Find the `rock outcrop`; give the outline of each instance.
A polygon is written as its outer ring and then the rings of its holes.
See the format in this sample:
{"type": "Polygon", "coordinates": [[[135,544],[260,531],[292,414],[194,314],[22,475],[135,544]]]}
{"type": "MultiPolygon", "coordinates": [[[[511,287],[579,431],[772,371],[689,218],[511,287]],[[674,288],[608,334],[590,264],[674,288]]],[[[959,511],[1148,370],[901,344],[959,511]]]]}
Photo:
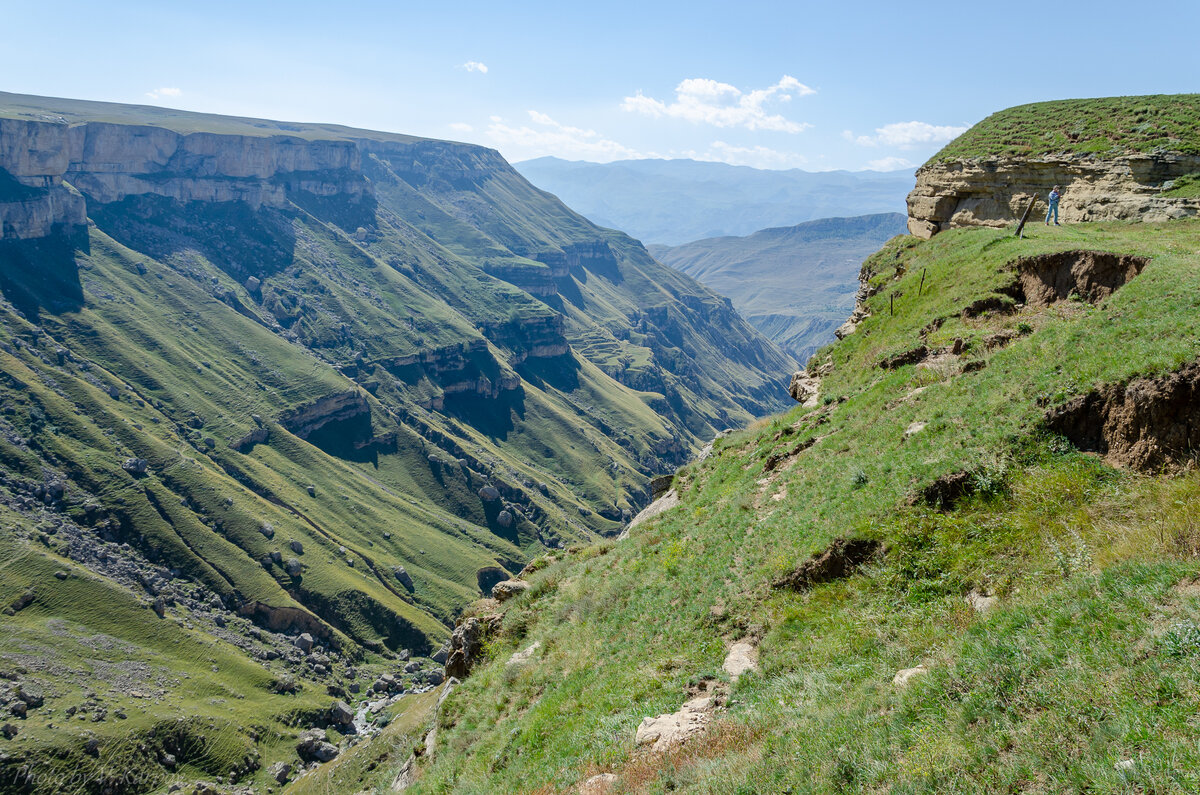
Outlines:
{"type": "Polygon", "coordinates": [[[284,135],[238,135],[201,132],[183,133],[161,127],[92,121],[74,123],[0,118],[0,184],[0,212],[0,239],[36,239],[50,236],[57,229],[83,228],[86,223],[86,204],[109,204],[133,196],[159,196],[182,202],[244,202],[253,208],[286,206],[290,196],[303,193],[319,197],[336,196],[355,203],[374,198],[362,171],[360,150],[355,142],[346,140],[312,140],[284,135]]]}
{"type": "Polygon", "coordinates": [[[1032,198],[1039,197],[1032,218],[1046,212],[1045,198],[1055,184],[1061,186],[1060,220],[1065,223],[1119,220],[1163,221],[1200,214],[1200,198],[1164,196],[1177,178],[1200,172],[1200,156],[1164,153],[1102,159],[1091,156],[1074,155],[1055,158],[1003,158],[991,160],[957,160],[928,163],[917,171],[916,186],[908,197],[908,229],[912,235],[926,239],[947,228],[975,226],[1004,227],[1019,220],[1032,198]]]}

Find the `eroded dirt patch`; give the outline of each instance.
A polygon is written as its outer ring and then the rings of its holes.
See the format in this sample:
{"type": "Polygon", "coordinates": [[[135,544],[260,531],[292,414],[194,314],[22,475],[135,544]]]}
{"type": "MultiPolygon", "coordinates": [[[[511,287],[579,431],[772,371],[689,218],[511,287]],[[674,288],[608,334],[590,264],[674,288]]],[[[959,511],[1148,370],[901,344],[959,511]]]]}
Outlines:
{"type": "Polygon", "coordinates": [[[796,569],[773,583],[774,587],[805,591],[819,584],[848,577],[877,553],[881,547],[880,542],[872,539],[858,538],[838,538],[823,551],[815,554],[808,560],[799,565],[796,569]]]}
{"type": "Polygon", "coordinates": [[[1047,306],[1058,301],[1067,300],[1073,295],[1090,303],[1096,303],[1106,298],[1140,273],[1148,262],[1147,258],[1130,255],[1122,255],[1105,252],[1076,250],[1020,259],[1016,263],[1018,282],[1026,304],[1032,306],[1047,306]]]}
{"type": "Polygon", "coordinates": [[[1123,385],[1111,385],[1074,399],[1046,416],[1046,428],[1065,437],[1081,450],[1100,453],[1114,464],[1142,471],[1154,471],[1196,460],[1200,451],[1200,362],[1196,362],[1163,377],[1137,379],[1123,385]]]}
{"type": "Polygon", "coordinates": [[[975,492],[975,474],[968,471],[959,471],[940,476],[935,481],[924,488],[916,495],[908,501],[910,505],[925,504],[943,511],[950,511],[960,500],[975,492]]]}

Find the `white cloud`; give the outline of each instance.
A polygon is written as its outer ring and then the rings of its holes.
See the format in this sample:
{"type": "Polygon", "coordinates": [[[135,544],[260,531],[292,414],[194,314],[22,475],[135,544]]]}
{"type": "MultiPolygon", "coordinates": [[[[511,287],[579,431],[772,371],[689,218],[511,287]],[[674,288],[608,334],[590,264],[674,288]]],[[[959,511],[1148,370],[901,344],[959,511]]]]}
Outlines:
{"type": "Polygon", "coordinates": [[[472,61],[468,61],[462,64],[460,68],[462,68],[469,72],[477,72],[485,75],[489,71],[487,65],[481,62],[476,61],[472,61]]]}
{"type": "Polygon", "coordinates": [[[905,158],[896,156],[890,156],[870,161],[865,165],[865,170],[880,171],[890,171],[904,169],[914,168],[916,165],[905,158]]]}
{"type": "Polygon", "coordinates": [[[669,103],[646,96],[639,91],[635,96],[625,97],[621,105],[622,110],[657,118],[662,117],[678,118],[694,123],[704,123],[719,127],[743,127],[750,130],[762,130],[797,133],[809,128],[811,124],[791,121],[778,114],[769,114],[764,107],[770,100],[789,101],[795,96],[808,96],[816,91],[791,76],[784,75],[775,85],[745,92],[732,85],[705,78],[684,79],[676,88],[674,101],[669,103]]]}
{"type": "Polygon", "coordinates": [[[448,125],[453,131],[468,133],[473,131],[473,126],[469,124],[461,122],[453,122],[448,125]]]}
{"type": "Polygon", "coordinates": [[[908,148],[918,145],[945,143],[966,131],[967,126],[939,126],[917,121],[886,124],[876,129],[874,135],[868,136],[864,135],[855,137],[850,131],[845,131],[842,136],[862,146],[884,146],[908,148]]]}
{"type": "Polygon", "coordinates": [[[749,147],[733,145],[719,140],[711,143],[708,149],[703,152],[691,151],[681,154],[692,159],[746,166],[763,169],[778,169],[797,168],[808,164],[808,158],[800,154],[775,150],[761,145],[749,147]]]}
{"type": "Polygon", "coordinates": [[[162,87],[146,92],[146,96],[153,100],[157,100],[165,98],[177,98],[182,96],[182,90],[176,87],[162,87]]]}
{"type": "Polygon", "coordinates": [[[615,141],[605,138],[595,131],[562,124],[545,114],[531,109],[528,114],[531,121],[536,127],[526,125],[514,126],[507,123],[500,117],[494,115],[487,130],[487,136],[499,146],[510,150],[512,160],[549,155],[571,158],[579,158],[600,162],[624,159],[633,159],[655,156],[638,152],[615,141]]]}

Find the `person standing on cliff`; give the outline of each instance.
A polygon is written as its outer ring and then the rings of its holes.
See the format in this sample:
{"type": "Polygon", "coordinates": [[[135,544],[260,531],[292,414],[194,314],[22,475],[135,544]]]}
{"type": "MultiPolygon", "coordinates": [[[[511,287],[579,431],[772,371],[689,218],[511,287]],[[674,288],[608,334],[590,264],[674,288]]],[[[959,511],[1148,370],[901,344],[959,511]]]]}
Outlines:
{"type": "Polygon", "coordinates": [[[1052,214],[1054,221],[1054,225],[1060,225],[1058,216],[1059,206],[1061,195],[1059,186],[1055,185],[1049,195],[1048,200],[1048,208],[1045,222],[1049,226],[1052,214]]]}

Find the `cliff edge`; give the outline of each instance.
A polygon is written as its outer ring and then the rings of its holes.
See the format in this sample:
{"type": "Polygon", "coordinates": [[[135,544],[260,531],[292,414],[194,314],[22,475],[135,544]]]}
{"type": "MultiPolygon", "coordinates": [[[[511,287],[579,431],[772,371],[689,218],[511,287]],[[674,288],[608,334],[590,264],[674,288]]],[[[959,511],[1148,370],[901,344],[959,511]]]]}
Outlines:
{"type": "Polygon", "coordinates": [[[945,229],[968,226],[1003,227],[1019,219],[1032,198],[1039,197],[1034,213],[1046,211],[1044,198],[1055,184],[1064,188],[1059,214],[1064,222],[1123,220],[1162,221],[1200,214],[1200,94],[1181,94],[1056,101],[1019,106],[993,114],[947,145],[917,171],[915,188],[907,198],[910,234],[926,239],[945,229]]]}

